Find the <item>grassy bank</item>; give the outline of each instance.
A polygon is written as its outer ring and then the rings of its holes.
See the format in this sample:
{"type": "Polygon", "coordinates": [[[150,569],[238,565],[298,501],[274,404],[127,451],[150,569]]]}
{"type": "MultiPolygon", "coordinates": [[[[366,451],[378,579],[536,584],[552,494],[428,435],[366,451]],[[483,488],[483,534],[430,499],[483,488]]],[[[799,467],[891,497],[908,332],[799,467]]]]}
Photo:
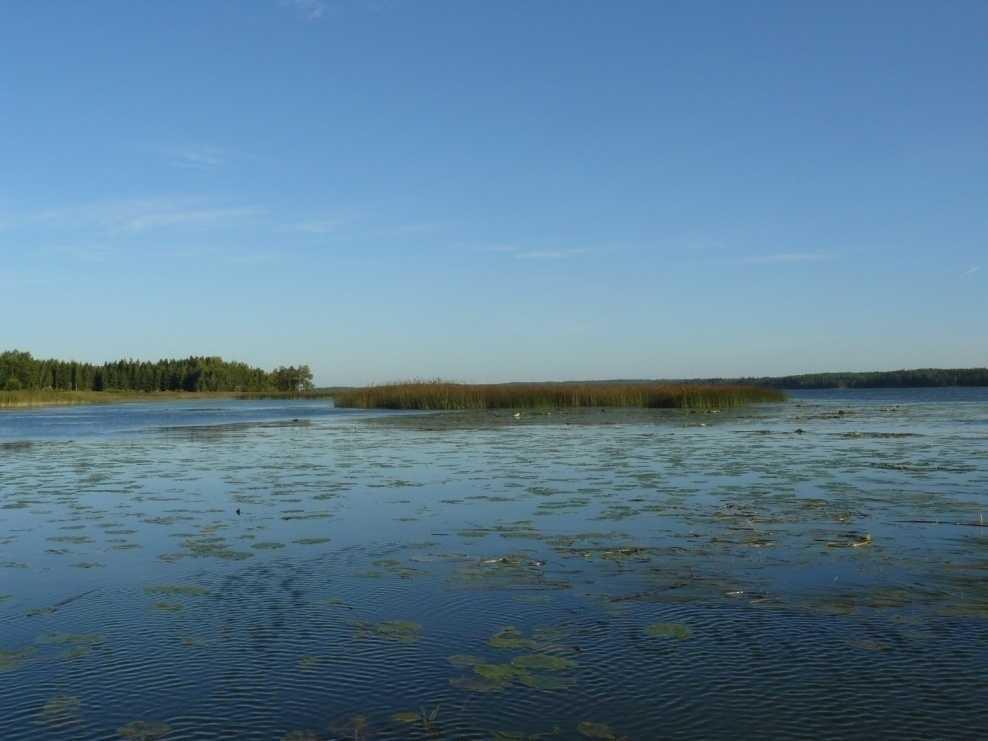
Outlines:
{"type": "Polygon", "coordinates": [[[781,401],[786,397],[778,390],[749,386],[674,384],[590,384],[556,383],[472,385],[435,381],[388,384],[341,391],[334,397],[336,406],[371,409],[420,410],[456,410],[512,408],[516,409],[582,407],[620,407],[710,409],[728,409],[751,403],[781,401]]]}
{"type": "Polygon", "coordinates": [[[147,392],[133,391],[91,391],[29,390],[27,391],[0,391],[0,409],[63,405],[94,404],[188,400],[249,399],[309,399],[330,398],[334,395],[332,390],[321,390],[298,393],[284,392],[198,392],[164,391],[147,392]]]}

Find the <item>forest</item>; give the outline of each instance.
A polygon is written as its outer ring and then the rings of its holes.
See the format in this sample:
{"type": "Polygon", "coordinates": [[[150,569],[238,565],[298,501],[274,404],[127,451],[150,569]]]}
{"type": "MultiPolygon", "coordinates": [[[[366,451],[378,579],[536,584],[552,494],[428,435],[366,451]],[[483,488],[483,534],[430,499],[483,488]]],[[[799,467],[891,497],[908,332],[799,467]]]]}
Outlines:
{"type": "Polygon", "coordinates": [[[299,392],[313,389],[312,373],[308,365],[278,367],[270,372],[239,362],[226,361],[216,356],[192,356],[181,359],[164,359],[153,362],[127,359],[97,364],[51,359],[36,359],[29,352],[13,350],[0,352],[0,390],[7,391],[139,391],[143,392],[168,391],[299,392]]]}
{"type": "Polygon", "coordinates": [[[706,383],[746,384],[784,389],[872,388],[921,387],[967,386],[988,386],[988,367],[982,368],[950,369],[921,369],[862,372],[832,372],[770,377],[732,379],[708,379],[706,383]]]}

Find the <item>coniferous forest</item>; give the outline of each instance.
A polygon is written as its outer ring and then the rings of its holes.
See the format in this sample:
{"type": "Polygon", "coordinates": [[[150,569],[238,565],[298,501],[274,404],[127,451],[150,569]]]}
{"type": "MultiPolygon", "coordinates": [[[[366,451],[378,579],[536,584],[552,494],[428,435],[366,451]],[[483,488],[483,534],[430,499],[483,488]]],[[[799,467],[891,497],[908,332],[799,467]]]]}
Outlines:
{"type": "Polygon", "coordinates": [[[193,356],[181,359],[164,359],[153,362],[128,359],[100,364],[35,358],[28,352],[14,350],[0,353],[0,391],[50,390],[63,391],[117,391],[262,392],[269,391],[292,392],[308,390],[313,387],[311,371],[307,365],[280,367],[270,372],[239,362],[226,361],[215,356],[193,356]]]}

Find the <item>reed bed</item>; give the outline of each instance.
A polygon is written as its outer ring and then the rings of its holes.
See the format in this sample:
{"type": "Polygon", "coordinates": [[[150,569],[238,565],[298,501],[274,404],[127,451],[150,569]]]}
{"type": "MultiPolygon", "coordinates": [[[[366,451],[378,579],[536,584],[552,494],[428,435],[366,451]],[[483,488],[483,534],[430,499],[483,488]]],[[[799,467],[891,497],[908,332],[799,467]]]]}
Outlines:
{"type": "Polygon", "coordinates": [[[350,408],[408,410],[467,410],[599,407],[625,407],[679,409],[730,409],[752,403],[781,401],[786,398],[784,392],[762,387],[741,385],[565,383],[501,384],[475,385],[438,381],[414,381],[379,385],[342,391],[334,397],[336,406],[350,408]]]}
{"type": "Polygon", "coordinates": [[[0,391],[0,408],[21,408],[45,406],[167,401],[183,400],[190,401],[197,400],[236,399],[240,400],[263,399],[304,399],[313,400],[334,398],[336,391],[332,389],[316,389],[316,390],[297,392],[275,391],[251,392],[223,391],[210,392],[168,391],[120,391],[114,390],[94,391],[41,390],[0,391]]]}
{"type": "Polygon", "coordinates": [[[0,408],[11,408],[56,405],[90,404],[99,403],[111,403],[139,397],[145,395],[131,392],[93,391],[36,390],[19,390],[17,391],[0,391],[0,408]]]}

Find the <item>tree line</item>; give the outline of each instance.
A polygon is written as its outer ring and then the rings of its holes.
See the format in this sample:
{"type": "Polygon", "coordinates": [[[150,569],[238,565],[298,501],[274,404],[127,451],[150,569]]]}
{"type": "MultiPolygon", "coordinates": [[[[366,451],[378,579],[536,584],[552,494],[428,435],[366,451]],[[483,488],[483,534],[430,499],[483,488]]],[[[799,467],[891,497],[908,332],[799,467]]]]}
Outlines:
{"type": "Polygon", "coordinates": [[[988,386],[988,368],[967,368],[963,369],[919,369],[865,372],[831,372],[772,377],[733,379],[709,379],[713,383],[749,384],[784,389],[875,388],[937,387],[956,386],[988,386]]]}
{"type": "Polygon", "coordinates": [[[0,353],[0,390],[143,391],[223,391],[258,392],[271,391],[294,392],[313,389],[312,373],[308,365],[279,367],[270,372],[239,362],[226,361],[217,356],[192,356],[181,359],[165,359],[153,362],[128,359],[96,364],[50,359],[36,359],[28,352],[13,350],[0,353]]]}

